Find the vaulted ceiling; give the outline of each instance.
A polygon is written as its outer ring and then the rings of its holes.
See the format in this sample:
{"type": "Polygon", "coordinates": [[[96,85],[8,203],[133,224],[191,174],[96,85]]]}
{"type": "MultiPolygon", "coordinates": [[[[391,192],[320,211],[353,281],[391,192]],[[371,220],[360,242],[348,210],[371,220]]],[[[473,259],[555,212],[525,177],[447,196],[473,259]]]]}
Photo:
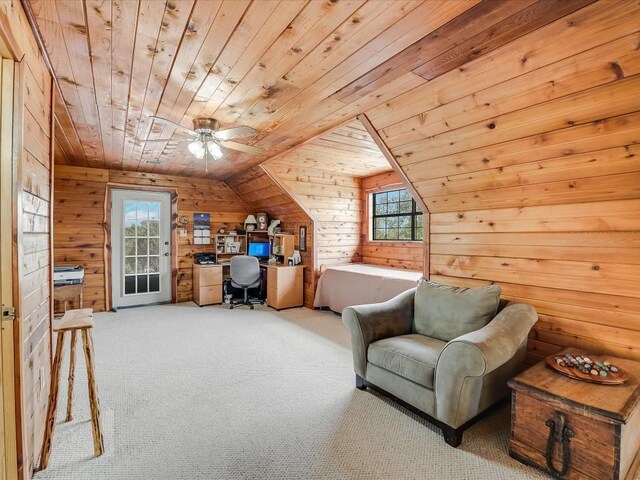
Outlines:
{"type": "Polygon", "coordinates": [[[49,57],[62,97],[56,101],[56,163],[196,176],[205,175],[202,163],[187,152],[181,130],[152,120],[150,116],[157,115],[191,128],[193,116],[214,116],[224,127],[250,125],[259,134],[238,140],[265,148],[265,157],[229,151],[206,176],[222,179],[340,125],[406,91],[421,85],[446,72],[593,1],[589,0],[377,0],[81,0],[27,0],[49,57]],[[167,142],[146,142],[157,138],[172,138],[167,142]]]}

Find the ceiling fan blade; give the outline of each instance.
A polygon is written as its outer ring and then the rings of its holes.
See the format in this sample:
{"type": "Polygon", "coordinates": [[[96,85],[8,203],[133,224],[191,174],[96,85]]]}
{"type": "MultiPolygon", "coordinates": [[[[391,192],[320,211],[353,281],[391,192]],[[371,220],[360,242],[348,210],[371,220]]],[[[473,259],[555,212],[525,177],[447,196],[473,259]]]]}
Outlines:
{"type": "Polygon", "coordinates": [[[220,141],[220,145],[226,148],[235,150],[254,155],[264,155],[265,151],[263,148],[243,144],[235,142],[227,141],[220,141]]]}
{"type": "Polygon", "coordinates": [[[256,130],[251,127],[247,126],[241,126],[237,127],[221,130],[214,132],[214,137],[220,140],[225,140],[237,137],[252,135],[257,134],[256,130]]]}
{"type": "Polygon", "coordinates": [[[171,125],[181,129],[193,135],[198,135],[198,133],[191,129],[183,126],[177,123],[162,117],[154,116],[152,115],[148,117],[152,119],[155,121],[163,122],[171,125]]]}
{"type": "Polygon", "coordinates": [[[138,141],[146,143],[155,142],[176,142],[176,143],[191,142],[194,140],[192,139],[185,139],[177,140],[174,138],[167,138],[163,139],[145,139],[147,140],[141,139],[138,141]]]}

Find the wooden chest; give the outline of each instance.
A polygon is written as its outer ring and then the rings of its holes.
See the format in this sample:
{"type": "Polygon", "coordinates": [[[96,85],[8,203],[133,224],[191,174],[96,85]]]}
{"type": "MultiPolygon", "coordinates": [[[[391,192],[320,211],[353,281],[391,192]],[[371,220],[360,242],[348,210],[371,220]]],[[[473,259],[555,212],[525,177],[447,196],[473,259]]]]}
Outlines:
{"type": "MultiPolygon", "coordinates": [[[[559,479],[632,480],[640,462],[640,405],[640,364],[632,361],[599,355],[592,355],[620,366],[632,376],[625,384],[612,386],[594,384],[572,379],[555,372],[543,362],[517,376],[508,383],[512,390],[512,418],[509,454],[522,462],[539,468],[559,479]]],[[[588,354],[576,349],[567,349],[564,353],[588,354]]]]}

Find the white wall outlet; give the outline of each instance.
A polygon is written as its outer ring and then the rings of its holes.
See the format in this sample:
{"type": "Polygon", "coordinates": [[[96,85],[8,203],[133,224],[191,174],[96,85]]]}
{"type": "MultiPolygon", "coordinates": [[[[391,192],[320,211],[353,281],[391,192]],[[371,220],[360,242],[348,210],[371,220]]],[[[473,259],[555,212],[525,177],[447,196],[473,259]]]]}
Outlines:
{"type": "Polygon", "coordinates": [[[187,229],[179,229],[179,236],[182,238],[186,238],[188,236],[188,232],[187,229]]]}

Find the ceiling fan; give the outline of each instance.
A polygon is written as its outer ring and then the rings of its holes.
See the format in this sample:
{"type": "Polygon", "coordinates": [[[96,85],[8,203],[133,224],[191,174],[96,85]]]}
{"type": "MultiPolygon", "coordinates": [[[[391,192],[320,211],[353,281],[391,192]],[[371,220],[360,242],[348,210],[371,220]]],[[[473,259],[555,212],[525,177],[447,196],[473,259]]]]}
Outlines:
{"type": "MultiPolygon", "coordinates": [[[[206,171],[208,171],[208,158],[209,156],[216,160],[220,159],[224,156],[224,152],[221,147],[239,151],[254,155],[264,155],[264,149],[262,148],[235,142],[228,140],[233,138],[257,134],[256,130],[248,126],[242,126],[221,130],[219,121],[210,117],[197,117],[193,118],[194,129],[190,129],[170,120],[161,117],[153,116],[149,116],[153,120],[168,124],[187,132],[192,138],[179,141],[178,143],[189,142],[188,148],[191,154],[200,160],[204,158],[206,171]]],[[[169,137],[168,139],[154,139],[142,140],[145,142],[162,142],[175,141],[169,137]]]]}

